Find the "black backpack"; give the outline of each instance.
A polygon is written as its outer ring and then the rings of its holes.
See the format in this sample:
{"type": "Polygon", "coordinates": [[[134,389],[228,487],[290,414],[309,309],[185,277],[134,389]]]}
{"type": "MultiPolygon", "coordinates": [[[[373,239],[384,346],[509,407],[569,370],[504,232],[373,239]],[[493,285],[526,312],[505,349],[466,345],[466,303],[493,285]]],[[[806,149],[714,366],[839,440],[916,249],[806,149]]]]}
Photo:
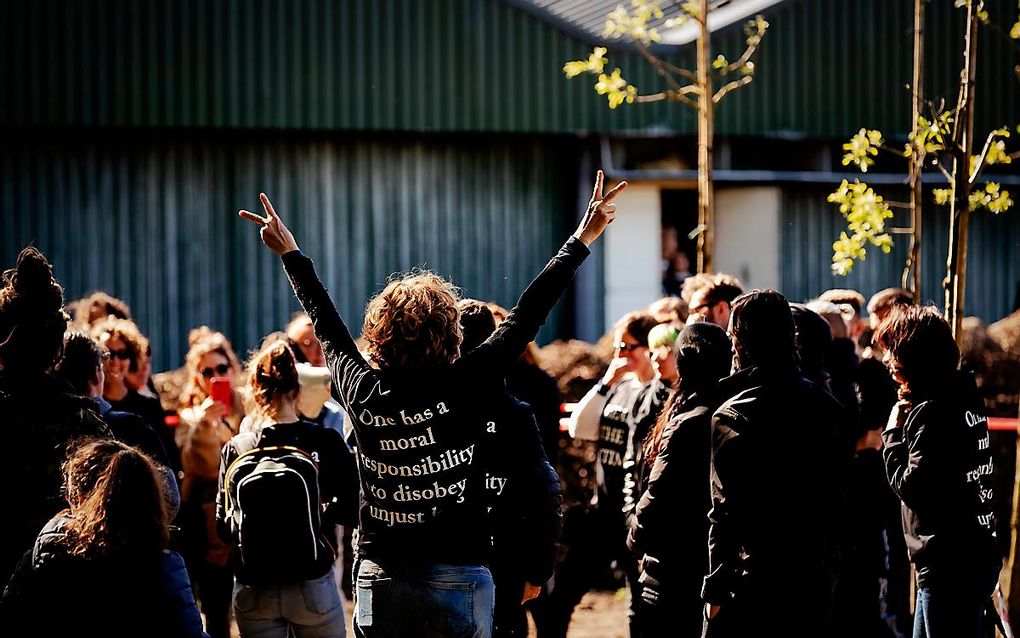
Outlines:
{"type": "Polygon", "coordinates": [[[323,563],[333,561],[333,550],[322,535],[320,515],[322,511],[318,480],[318,464],[308,453],[296,447],[285,445],[258,447],[258,435],[254,433],[249,437],[236,437],[234,444],[240,454],[226,470],[224,482],[225,512],[242,567],[246,573],[266,582],[291,582],[305,580],[320,571],[323,563]]]}

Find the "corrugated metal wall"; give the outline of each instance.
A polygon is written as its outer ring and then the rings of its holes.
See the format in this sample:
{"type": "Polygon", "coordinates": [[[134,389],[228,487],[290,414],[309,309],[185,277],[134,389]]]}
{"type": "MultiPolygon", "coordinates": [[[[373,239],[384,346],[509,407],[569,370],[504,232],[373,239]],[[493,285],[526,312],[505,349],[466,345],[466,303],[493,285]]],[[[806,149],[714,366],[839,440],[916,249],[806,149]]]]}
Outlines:
{"type": "MultiPolygon", "coordinates": [[[[829,189],[811,189],[800,187],[786,187],[783,194],[781,279],[782,291],[791,299],[806,300],[831,287],[854,288],[868,296],[886,287],[899,286],[909,243],[909,235],[894,235],[895,246],[889,256],[871,249],[866,260],[856,265],[849,277],[831,276],[832,243],[846,226],[836,207],[824,200],[829,189]]],[[[997,215],[982,211],[972,215],[969,230],[968,271],[965,311],[969,315],[977,315],[989,324],[1012,312],[1020,283],[1020,216],[1013,211],[997,215]]],[[[948,208],[931,206],[925,212],[922,254],[923,301],[944,307],[944,296],[941,281],[946,271],[945,265],[948,248],[948,208]]],[[[893,226],[909,226],[909,217],[906,210],[897,210],[893,226]]],[[[896,191],[882,191],[883,195],[894,200],[896,191]]]]}
{"type": "MultiPolygon", "coordinates": [[[[0,75],[6,82],[0,100],[0,126],[86,126],[272,128],[559,133],[589,131],[694,132],[696,121],[689,109],[677,104],[630,105],[610,111],[588,76],[567,81],[560,70],[564,61],[587,55],[592,45],[567,36],[534,16],[493,0],[78,0],[37,0],[0,3],[0,75]]],[[[720,134],[785,134],[844,138],[862,126],[902,132],[910,114],[911,4],[909,0],[789,0],[764,11],[772,25],[762,48],[755,83],[729,96],[718,111],[717,129],[720,134]]],[[[980,48],[979,125],[1000,126],[1020,114],[1020,91],[1011,71],[1018,58],[1004,35],[985,29],[980,48]]],[[[960,61],[961,12],[946,0],[928,4],[928,94],[953,98],[960,61]]],[[[611,64],[645,92],[664,88],[639,54],[611,51],[611,64]]],[[[715,35],[714,49],[732,58],[744,49],[739,23],[715,35]]],[[[1017,5],[1010,0],[985,1],[996,23],[1010,25],[1017,5]]],[[[694,64],[689,46],[676,57],[681,64],[694,64]]]]}
{"type": "MultiPolygon", "coordinates": [[[[240,348],[254,347],[265,333],[280,328],[297,305],[278,262],[259,242],[256,229],[236,216],[238,207],[256,209],[260,188],[266,191],[294,231],[304,251],[313,258],[344,316],[359,332],[364,304],[392,272],[424,265],[462,285],[465,294],[510,305],[576,224],[577,148],[569,139],[551,145],[526,139],[442,142],[411,138],[370,140],[319,135],[236,134],[145,137],[108,133],[80,139],[24,137],[8,141],[0,151],[0,207],[0,264],[11,265],[20,247],[32,241],[50,257],[70,299],[100,288],[128,300],[142,329],[152,337],[157,369],[180,365],[188,329],[205,322],[228,333],[240,348]]],[[[546,339],[561,332],[562,322],[558,310],[543,333],[546,339]]]]}

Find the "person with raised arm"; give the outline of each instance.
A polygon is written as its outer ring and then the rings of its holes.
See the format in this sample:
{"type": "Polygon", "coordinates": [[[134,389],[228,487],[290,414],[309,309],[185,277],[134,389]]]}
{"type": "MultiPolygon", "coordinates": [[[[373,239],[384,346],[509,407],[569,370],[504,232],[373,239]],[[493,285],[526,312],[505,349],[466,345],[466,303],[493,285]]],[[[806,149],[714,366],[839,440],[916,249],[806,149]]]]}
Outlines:
{"type": "Polygon", "coordinates": [[[599,171],[591,201],[578,228],[525,291],[511,313],[488,340],[461,358],[461,333],[454,285],[428,271],[392,280],[367,306],[362,336],[371,362],[364,359],[314,269],[264,193],[260,197],[265,216],[242,210],[240,216],[258,225],[263,243],[280,256],[295,293],[313,323],[342,404],[353,421],[362,487],[356,579],[355,633],[359,636],[490,636],[492,628],[493,580],[486,566],[490,551],[482,476],[473,465],[476,447],[485,427],[487,410],[503,394],[505,374],[534,337],[596,240],[615,218],[614,197],[627,186],[625,181],[603,195],[603,173],[599,171]]]}

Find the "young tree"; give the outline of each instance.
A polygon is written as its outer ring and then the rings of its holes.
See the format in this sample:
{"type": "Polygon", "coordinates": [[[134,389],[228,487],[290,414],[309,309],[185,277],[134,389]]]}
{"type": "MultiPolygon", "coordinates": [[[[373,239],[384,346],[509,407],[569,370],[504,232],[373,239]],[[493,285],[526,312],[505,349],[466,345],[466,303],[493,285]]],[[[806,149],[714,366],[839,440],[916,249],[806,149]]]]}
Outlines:
{"type": "MultiPolygon", "coordinates": [[[[845,145],[844,165],[854,164],[866,173],[880,149],[902,154],[909,162],[910,204],[887,202],[865,183],[857,179],[850,185],[846,179],[828,199],[837,204],[848,223],[848,228],[833,245],[833,271],[837,274],[849,274],[856,260],[864,260],[869,243],[888,253],[892,245],[892,237],[885,229],[885,222],[892,217],[892,207],[904,207],[912,210],[911,248],[902,283],[920,299],[921,176],[927,160],[945,179],[949,188],[934,189],[935,204],[950,206],[950,240],[944,284],[946,317],[959,340],[962,336],[960,330],[963,317],[967,258],[967,237],[970,212],[984,208],[996,214],[1007,210],[1013,203],[1009,193],[994,182],[975,185],[986,165],[1012,162],[1020,153],[1007,153],[1005,140],[1010,134],[1006,127],[990,131],[980,151],[974,137],[974,95],[978,28],[989,20],[982,0],[955,0],[955,5],[968,13],[964,38],[964,60],[956,106],[952,109],[924,101],[921,92],[923,15],[922,0],[915,0],[913,114],[913,125],[905,148],[902,152],[887,146],[881,131],[862,129],[845,145]],[[922,105],[926,106],[930,119],[921,115],[922,105]]],[[[1010,33],[1012,37],[1020,37],[1019,20],[1010,33]]]]}
{"type": "Polygon", "coordinates": [[[603,36],[612,39],[629,38],[668,87],[656,93],[641,93],[638,88],[623,78],[619,67],[606,75],[606,47],[595,47],[588,59],[567,62],[562,69],[569,79],[588,72],[599,77],[594,87],[598,94],[607,96],[609,107],[613,110],[622,104],[654,102],[668,100],[682,103],[698,112],[698,199],[699,203],[697,268],[699,272],[711,272],[713,268],[714,226],[714,193],[712,183],[714,108],[727,93],[752,82],[755,69],[753,58],[769,25],[760,15],[745,25],[746,49],[731,63],[723,54],[712,59],[708,22],[709,0],[698,0],[681,3],[681,14],[664,22],[661,27],[670,29],[693,19],[698,27],[696,72],[681,68],[663,59],[652,50],[652,45],[662,39],[656,24],[665,17],[657,0],[632,0],[632,11],[621,5],[608,15],[603,36]],[[722,86],[714,90],[716,82],[722,86]]]}

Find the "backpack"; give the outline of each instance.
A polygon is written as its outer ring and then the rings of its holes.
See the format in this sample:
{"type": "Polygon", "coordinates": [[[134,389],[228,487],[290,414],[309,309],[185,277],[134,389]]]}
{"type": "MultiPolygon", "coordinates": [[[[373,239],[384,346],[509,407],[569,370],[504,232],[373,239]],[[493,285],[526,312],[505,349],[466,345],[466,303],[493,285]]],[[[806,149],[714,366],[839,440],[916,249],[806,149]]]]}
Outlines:
{"type": "Polygon", "coordinates": [[[285,445],[258,447],[258,440],[253,436],[234,438],[240,455],[228,466],[224,480],[225,512],[242,567],[246,573],[268,582],[291,582],[305,580],[320,571],[322,564],[333,560],[332,550],[321,533],[321,504],[318,479],[318,464],[308,453],[296,447],[285,445]]]}

